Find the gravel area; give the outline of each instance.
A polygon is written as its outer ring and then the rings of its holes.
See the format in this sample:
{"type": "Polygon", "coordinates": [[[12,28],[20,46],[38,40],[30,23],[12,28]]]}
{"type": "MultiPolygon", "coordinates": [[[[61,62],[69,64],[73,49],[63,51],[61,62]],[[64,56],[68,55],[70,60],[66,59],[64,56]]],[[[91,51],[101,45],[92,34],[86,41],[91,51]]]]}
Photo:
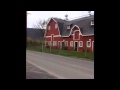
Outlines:
{"type": "Polygon", "coordinates": [[[26,63],[26,79],[58,79],[56,77],[51,75],[45,71],[42,70],[27,62],[26,63]]]}

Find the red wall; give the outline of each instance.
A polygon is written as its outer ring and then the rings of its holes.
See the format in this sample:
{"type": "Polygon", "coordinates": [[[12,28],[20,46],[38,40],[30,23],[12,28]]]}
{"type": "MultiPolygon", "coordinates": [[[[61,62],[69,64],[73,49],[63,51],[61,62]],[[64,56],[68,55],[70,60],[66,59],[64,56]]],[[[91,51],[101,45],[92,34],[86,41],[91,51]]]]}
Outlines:
{"type": "MultiPolygon", "coordinates": [[[[83,36],[79,34],[82,34],[78,31],[75,30],[80,30],[76,27],[75,26],[72,32],[72,35],[73,33],[75,35],[75,39],[73,40],[73,35],[69,36],[71,37],[63,37],[57,36],[59,37],[53,37],[55,42],[56,40],[57,42],[57,44],[59,48],[58,41],[64,41],[62,40],[68,41],[68,45],[67,49],[70,50],[74,50],[74,47],[70,47],[70,41],[73,41],[73,44],[75,40],[76,41],[83,41],[83,47],[79,47],[79,42],[78,45],[78,51],[82,52],[82,51],[86,49],[86,42],[90,40],[88,39],[91,39],[91,47],[87,50],[90,52],[92,52],[92,41],[94,41],[94,36],[83,36]],[[75,34],[73,32],[76,31],[75,34]],[[78,39],[79,37],[79,40],[78,39]]],[[[49,24],[51,27],[51,29],[49,30],[47,30],[46,36],[50,36],[52,35],[50,34],[59,35],[58,27],[56,30],[55,27],[56,22],[52,20],[51,20],[49,24]]],[[[51,37],[47,38],[46,37],[46,41],[51,41],[51,37]]]]}
{"type": "Polygon", "coordinates": [[[51,19],[48,25],[49,27],[50,25],[50,29],[49,31],[47,27],[47,31],[46,36],[51,36],[51,34],[58,35],[59,35],[59,32],[57,27],[55,30],[55,26],[56,22],[55,21],[51,19]]]}

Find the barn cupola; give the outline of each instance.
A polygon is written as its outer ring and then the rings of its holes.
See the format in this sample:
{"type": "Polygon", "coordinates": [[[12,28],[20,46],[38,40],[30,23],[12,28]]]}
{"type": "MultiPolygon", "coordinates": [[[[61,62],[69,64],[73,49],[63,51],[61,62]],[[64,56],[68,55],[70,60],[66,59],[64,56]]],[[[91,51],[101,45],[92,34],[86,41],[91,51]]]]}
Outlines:
{"type": "Polygon", "coordinates": [[[68,15],[66,13],[65,18],[65,20],[68,20],[68,15]]]}
{"type": "MultiPolygon", "coordinates": [[[[65,18],[65,20],[68,21],[68,15],[66,13],[65,18]]],[[[67,29],[70,29],[70,23],[67,23],[67,29]]]]}

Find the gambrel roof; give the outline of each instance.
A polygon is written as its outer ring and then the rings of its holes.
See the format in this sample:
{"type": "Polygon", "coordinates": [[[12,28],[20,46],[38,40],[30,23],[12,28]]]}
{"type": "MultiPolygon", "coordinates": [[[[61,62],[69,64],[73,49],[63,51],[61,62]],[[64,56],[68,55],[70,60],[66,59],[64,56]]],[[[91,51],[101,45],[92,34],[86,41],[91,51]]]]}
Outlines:
{"type": "Polygon", "coordinates": [[[81,18],[73,20],[67,21],[62,19],[56,18],[51,18],[54,19],[58,24],[58,25],[60,32],[61,36],[70,36],[71,28],[73,28],[73,26],[77,25],[79,27],[82,34],[83,35],[94,35],[94,25],[91,25],[91,21],[94,20],[94,15],[89,15],[91,16],[88,16],[81,18]],[[67,25],[70,25],[70,29],[67,29],[67,25]]]}

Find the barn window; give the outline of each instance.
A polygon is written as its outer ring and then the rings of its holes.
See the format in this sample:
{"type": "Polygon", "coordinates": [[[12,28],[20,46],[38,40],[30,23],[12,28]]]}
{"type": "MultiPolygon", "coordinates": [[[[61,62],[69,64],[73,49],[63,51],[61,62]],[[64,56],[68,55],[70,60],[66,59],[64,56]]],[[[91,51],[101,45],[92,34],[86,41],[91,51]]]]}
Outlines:
{"type": "Polygon", "coordinates": [[[89,41],[87,41],[87,47],[91,47],[91,42],[89,41]]]}
{"type": "Polygon", "coordinates": [[[49,40],[48,45],[51,46],[51,41],[50,42],[49,40]]]}
{"type": "Polygon", "coordinates": [[[53,46],[57,46],[57,41],[53,41],[53,46]]]}
{"type": "Polygon", "coordinates": [[[83,47],[83,41],[79,41],[79,47],[83,47]]]}
{"type": "Polygon", "coordinates": [[[68,46],[68,41],[65,41],[65,46],[68,46]]]}
{"type": "Polygon", "coordinates": [[[48,26],[48,30],[50,30],[50,26],[48,26]]]}
{"type": "Polygon", "coordinates": [[[67,25],[67,29],[70,29],[70,25],[67,25]]]}
{"type": "Polygon", "coordinates": [[[91,25],[94,25],[94,20],[92,20],[91,23],[91,25]]]}
{"type": "Polygon", "coordinates": [[[70,41],[70,47],[73,47],[73,41],[70,41]]]}
{"type": "Polygon", "coordinates": [[[57,24],[55,24],[55,30],[57,28],[57,24]]]}

